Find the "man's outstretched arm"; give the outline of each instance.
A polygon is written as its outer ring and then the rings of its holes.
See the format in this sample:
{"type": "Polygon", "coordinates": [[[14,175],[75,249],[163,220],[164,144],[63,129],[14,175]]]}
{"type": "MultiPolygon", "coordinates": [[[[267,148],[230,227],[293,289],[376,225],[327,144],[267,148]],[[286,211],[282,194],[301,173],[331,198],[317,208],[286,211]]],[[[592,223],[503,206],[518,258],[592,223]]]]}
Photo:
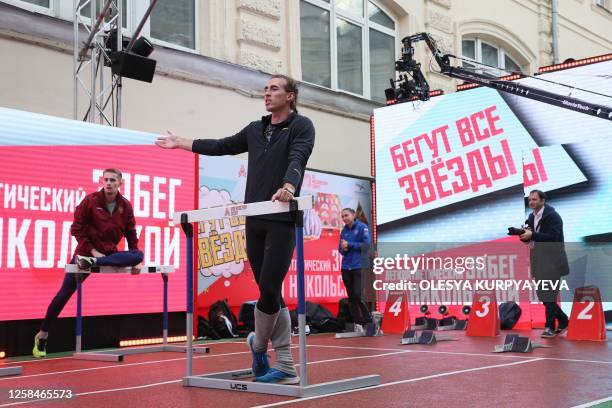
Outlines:
{"type": "Polygon", "coordinates": [[[168,130],[166,135],[161,135],[156,139],[155,144],[160,147],[168,149],[173,149],[180,148],[188,151],[192,151],[193,140],[188,138],[182,137],[175,135],[168,130]]]}
{"type": "Polygon", "coordinates": [[[194,153],[215,156],[240,154],[248,151],[247,135],[248,131],[248,126],[235,135],[220,139],[198,139],[194,140],[187,138],[177,136],[168,131],[166,135],[159,136],[155,143],[157,146],[168,149],[173,149],[180,148],[194,153]]]}

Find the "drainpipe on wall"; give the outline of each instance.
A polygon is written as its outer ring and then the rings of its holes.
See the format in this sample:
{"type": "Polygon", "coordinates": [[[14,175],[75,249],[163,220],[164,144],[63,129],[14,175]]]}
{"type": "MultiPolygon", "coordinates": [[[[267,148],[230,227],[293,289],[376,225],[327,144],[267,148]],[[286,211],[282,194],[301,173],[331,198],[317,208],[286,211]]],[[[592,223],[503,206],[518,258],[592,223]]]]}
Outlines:
{"type": "Polygon", "coordinates": [[[553,59],[553,63],[558,65],[559,61],[558,35],[558,0],[551,0],[552,4],[552,37],[553,59]]]}

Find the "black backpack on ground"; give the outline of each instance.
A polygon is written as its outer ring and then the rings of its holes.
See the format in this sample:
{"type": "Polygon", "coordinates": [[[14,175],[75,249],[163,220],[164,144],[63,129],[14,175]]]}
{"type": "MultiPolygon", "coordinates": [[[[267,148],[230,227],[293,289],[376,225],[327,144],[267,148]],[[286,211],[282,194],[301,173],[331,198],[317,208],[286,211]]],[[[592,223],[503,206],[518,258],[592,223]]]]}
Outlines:
{"type": "Polygon", "coordinates": [[[221,336],[213,328],[210,324],[208,320],[202,316],[198,316],[198,325],[197,332],[199,337],[204,337],[208,339],[215,340],[221,339],[221,336]]]}
{"type": "Polygon", "coordinates": [[[232,312],[226,300],[219,300],[211,305],[208,315],[209,319],[209,323],[213,330],[222,338],[231,338],[238,337],[238,325],[236,316],[232,312]]]}
{"type": "Polygon", "coordinates": [[[322,305],[311,302],[306,302],[306,322],[311,328],[311,333],[338,332],[344,330],[344,322],[333,316],[333,314],[326,308],[322,305]]]}
{"type": "Polygon", "coordinates": [[[343,321],[336,318],[332,316],[333,317],[328,317],[316,322],[314,322],[310,325],[312,329],[311,331],[315,333],[336,333],[344,331],[345,325],[343,321]]]}
{"type": "Polygon", "coordinates": [[[239,313],[238,317],[238,321],[242,323],[244,330],[249,332],[254,331],[255,327],[254,316],[254,312],[256,305],[256,301],[250,301],[242,304],[239,313]]]}
{"type": "Polygon", "coordinates": [[[500,321],[500,325],[502,330],[509,330],[513,328],[521,317],[522,311],[519,305],[512,301],[502,303],[499,307],[500,321]]]}

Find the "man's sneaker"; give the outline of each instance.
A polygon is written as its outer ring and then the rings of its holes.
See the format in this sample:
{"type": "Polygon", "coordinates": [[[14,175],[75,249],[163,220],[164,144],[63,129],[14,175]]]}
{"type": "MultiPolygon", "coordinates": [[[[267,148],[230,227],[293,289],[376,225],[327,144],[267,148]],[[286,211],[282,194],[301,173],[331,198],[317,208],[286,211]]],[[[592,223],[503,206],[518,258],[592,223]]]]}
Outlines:
{"type": "Polygon", "coordinates": [[[265,383],[286,384],[298,384],[300,380],[298,376],[293,374],[289,374],[281,371],[271,367],[265,375],[258,377],[256,377],[255,382],[265,383]]]}
{"type": "Polygon", "coordinates": [[[39,358],[46,357],[46,345],[47,339],[45,338],[39,338],[38,333],[35,337],[34,341],[34,345],[32,353],[34,357],[39,358]]]}
{"type": "Polygon", "coordinates": [[[77,255],[77,264],[79,269],[83,270],[87,270],[91,268],[92,266],[96,264],[96,258],[92,257],[77,255]]]}
{"type": "Polygon", "coordinates": [[[556,336],[557,336],[556,330],[553,330],[549,328],[547,328],[541,333],[541,337],[544,338],[552,338],[556,336]]]}
{"type": "Polygon", "coordinates": [[[568,325],[564,325],[566,326],[560,326],[555,330],[554,331],[555,335],[560,335],[566,332],[568,328],[568,325]]]}
{"type": "Polygon", "coordinates": [[[253,357],[252,370],[254,376],[259,377],[263,376],[268,372],[270,368],[269,366],[268,357],[266,352],[255,352],[253,348],[253,344],[255,339],[255,333],[251,332],[247,338],[247,344],[251,352],[253,357]]]}

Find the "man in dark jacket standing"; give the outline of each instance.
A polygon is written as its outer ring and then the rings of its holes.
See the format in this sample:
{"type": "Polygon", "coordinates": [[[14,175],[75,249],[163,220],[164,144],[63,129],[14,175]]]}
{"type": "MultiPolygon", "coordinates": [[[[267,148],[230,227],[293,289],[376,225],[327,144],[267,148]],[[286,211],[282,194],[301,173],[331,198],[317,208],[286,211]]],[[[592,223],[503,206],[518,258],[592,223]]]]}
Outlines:
{"type": "MultiPolygon", "coordinates": [[[[89,269],[92,265],[121,267],[126,266],[134,266],[143,261],[143,254],[138,248],[138,242],[132,205],[120,194],[119,189],[122,183],[122,172],[112,167],[103,171],[104,186],[101,190],[86,196],[76,208],[70,233],[77,239],[77,246],[71,263],[77,263],[80,269],[89,269]],[[127,239],[129,251],[118,251],[117,246],[123,237],[127,239]]],[[[59,315],[70,298],[76,290],[76,275],[66,272],[61,288],[48,306],[48,310],[34,341],[33,357],[45,357],[49,326],[59,315]]],[[[87,278],[90,274],[83,274],[83,280],[87,278]]]]}
{"type": "Polygon", "coordinates": [[[526,221],[528,229],[519,237],[522,241],[531,243],[531,274],[534,279],[540,281],[549,281],[550,285],[544,289],[540,288],[537,292],[539,299],[544,303],[546,314],[546,327],[541,336],[545,338],[551,338],[563,333],[567,328],[569,319],[557,303],[558,289],[547,289],[555,284],[557,288],[561,277],[569,274],[569,267],[564,245],[563,222],[560,216],[553,207],[546,204],[546,194],[539,190],[532,190],[528,198],[529,206],[533,211],[526,221]]]}
{"type": "MultiPolygon", "coordinates": [[[[159,137],[155,144],[168,149],[178,148],[206,155],[232,155],[248,152],[248,171],[244,202],[248,203],[272,200],[287,202],[299,195],[307,162],[314,145],[315,132],[312,122],[307,118],[298,114],[296,107],[298,93],[297,84],[294,80],[283,75],[274,75],[267,83],[264,89],[265,108],[271,114],[252,122],[235,135],[221,139],[207,139],[193,140],[171,134],[159,137]]],[[[291,322],[289,312],[281,295],[282,284],[290,265],[295,243],[295,225],[289,213],[247,217],[245,229],[247,254],[260,294],[255,310],[255,332],[248,336],[247,343],[253,355],[253,372],[258,382],[289,384],[299,384],[290,349],[291,322]],[[270,340],[276,355],[275,366],[270,369],[266,352],[270,340]]]]}

